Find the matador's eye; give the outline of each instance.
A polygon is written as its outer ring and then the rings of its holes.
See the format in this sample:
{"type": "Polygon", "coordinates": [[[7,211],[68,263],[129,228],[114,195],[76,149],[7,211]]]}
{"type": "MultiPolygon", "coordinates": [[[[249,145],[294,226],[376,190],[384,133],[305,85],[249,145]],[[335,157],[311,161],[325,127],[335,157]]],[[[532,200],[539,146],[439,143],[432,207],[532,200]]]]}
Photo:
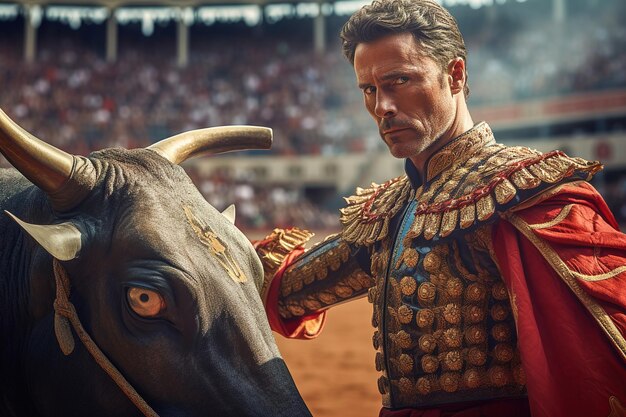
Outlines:
{"type": "Polygon", "coordinates": [[[375,93],[376,89],[376,88],[372,86],[368,86],[364,88],[363,87],[363,91],[365,95],[371,95],[375,93]]]}
{"type": "Polygon", "coordinates": [[[400,85],[398,84],[403,84],[407,82],[408,82],[409,78],[405,76],[401,76],[399,77],[393,81],[393,84],[400,85]]]}
{"type": "Polygon", "coordinates": [[[141,317],[148,318],[152,318],[157,316],[166,310],[166,304],[164,299],[158,292],[140,287],[130,287],[127,291],[127,296],[128,302],[132,310],[141,317]]]}

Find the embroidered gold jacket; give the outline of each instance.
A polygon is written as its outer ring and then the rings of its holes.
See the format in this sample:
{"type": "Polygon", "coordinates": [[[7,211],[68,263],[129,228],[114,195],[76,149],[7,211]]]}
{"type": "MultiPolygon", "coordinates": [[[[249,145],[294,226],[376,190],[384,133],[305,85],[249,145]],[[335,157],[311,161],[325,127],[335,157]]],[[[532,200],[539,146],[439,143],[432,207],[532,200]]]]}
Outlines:
{"type": "Polygon", "coordinates": [[[544,154],[522,147],[509,147],[496,143],[488,124],[480,123],[433,155],[428,161],[424,181],[420,181],[411,163],[407,161],[407,174],[367,189],[359,189],[342,211],[343,231],[305,253],[288,267],[282,277],[278,307],[279,314],[285,320],[319,312],[337,304],[366,294],[373,305],[374,347],[376,351],[376,367],[382,374],[378,382],[385,408],[428,407],[451,403],[526,396],[525,381],[516,341],[516,331],[507,290],[502,280],[491,243],[491,230],[504,214],[566,182],[589,179],[602,166],[577,158],[571,158],[557,151],[544,154]]]}

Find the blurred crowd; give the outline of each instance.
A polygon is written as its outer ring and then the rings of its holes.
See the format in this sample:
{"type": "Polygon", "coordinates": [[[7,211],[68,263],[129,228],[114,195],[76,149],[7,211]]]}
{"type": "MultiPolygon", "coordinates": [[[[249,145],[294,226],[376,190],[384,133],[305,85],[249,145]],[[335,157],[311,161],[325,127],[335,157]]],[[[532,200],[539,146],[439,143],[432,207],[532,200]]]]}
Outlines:
{"type": "MultiPolygon", "coordinates": [[[[189,62],[187,68],[179,68],[176,62],[174,33],[156,34],[151,39],[127,30],[121,37],[117,62],[107,63],[100,48],[82,38],[79,30],[47,35],[45,27],[40,30],[36,63],[28,65],[22,60],[22,36],[7,37],[0,47],[0,82],[3,87],[0,105],[27,128],[76,154],[110,146],[139,147],[183,131],[202,127],[233,124],[253,124],[273,127],[276,141],[271,152],[280,155],[316,155],[364,152],[380,146],[375,126],[363,109],[361,96],[351,67],[341,55],[338,39],[329,39],[326,53],[314,53],[309,37],[300,36],[253,36],[249,33],[220,35],[217,31],[205,37],[192,35],[189,62]]],[[[592,19],[576,13],[560,24],[551,24],[549,19],[519,19],[506,15],[465,22],[460,18],[461,27],[471,25],[466,34],[471,106],[490,105],[527,99],[604,89],[626,87],[626,27],[609,7],[592,19]]]]}
{"type": "MultiPolygon", "coordinates": [[[[22,60],[22,35],[6,36],[0,44],[0,107],[28,131],[69,152],[84,155],[95,149],[116,146],[128,148],[141,147],[183,131],[210,126],[244,124],[270,126],[275,138],[271,153],[279,155],[325,155],[371,151],[381,146],[375,126],[363,108],[361,94],[356,85],[352,69],[342,56],[336,38],[330,39],[325,53],[313,53],[310,38],[233,35],[192,36],[189,63],[184,69],[176,66],[173,34],[145,40],[139,32],[135,36],[121,35],[118,60],[112,64],[105,61],[102,51],[83,39],[78,31],[64,32],[64,36],[49,36],[41,29],[36,62],[28,65],[22,60]]],[[[560,24],[546,24],[546,19],[485,18],[476,24],[460,20],[461,28],[473,24],[466,34],[469,56],[470,105],[497,105],[503,102],[604,89],[626,87],[626,28],[614,10],[608,10],[593,19],[575,14],[560,24]]],[[[203,194],[218,208],[237,202],[240,222],[246,227],[261,228],[294,224],[323,228],[337,228],[337,215],[304,198],[302,191],[279,186],[267,187],[235,182],[223,176],[201,177],[194,174],[194,180],[203,194]]],[[[626,200],[626,187],[618,187],[617,200],[626,200]]]]}
{"type": "Polygon", "coordinates": [[[24,64],[20,55],[21,45],[15,43],[13,51],[2,51],[0,83],[4,86],[0,105],[28,129],[47,140],[72,152],[81,153],[110,146],[139,147],[187,130],[211,126],[241,124],[259,125],[272,127],[276,139],[271,153],[283,155],[328,154],[365,151],[365,132],[374,128],[373,124],[355,123],[362,113],[360,100],[345,91],[356,90],[349,66],[336,51],[316,55],[303,45],[280,41],[274,42],[242,36],[239,40],[231,37],[206,39],[192,50],[187,68],[178,68],[174,53],[154,53],[153,48],[159,46],[158,40],[151,46],[134,48],[124,45],[116,63],[107,63],[102,56],[75,38],[41,40],[36,65],[24,64]]]}
{"type": "Polygon", "coordinates": [[[270,230],[275,227],[285,228],[294,226],[305,227],[315,231],[334,231],[339,229],[339,213],[316,204],[305,197],[301,188],[291,187],[280,185],[258,185],[253,182],[242,179],[234,179],[225,172],[215,172],[207,176],[200,175],[197,171],[191,169],[187,172],[207,201],[220,211],[234,203],[236,210],[236,225],[245,230],[270,230]]]}
{"type": "Polygon", "coordinates": [[[574,16],[560,24],[548,24],[544,21],[524,21],[524,25],[515,30],[507,32],[496,28],[509,23],[517,26],[515,22],[497,21],[493,30],[486,30],[468,41],[469,54],[468,67],[471,92],[471,103],[488,105],[561,95],[626,87],[626,27],[608,8],[604,13],[591,20],[586,16],[574,16]]]}

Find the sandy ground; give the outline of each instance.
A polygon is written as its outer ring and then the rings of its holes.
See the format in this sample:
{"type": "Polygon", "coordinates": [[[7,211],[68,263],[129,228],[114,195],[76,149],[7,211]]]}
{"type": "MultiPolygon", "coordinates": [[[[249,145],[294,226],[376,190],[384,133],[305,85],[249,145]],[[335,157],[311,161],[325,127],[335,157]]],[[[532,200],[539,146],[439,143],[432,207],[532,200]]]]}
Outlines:
{"type": "MultiPolygon", "coordinates": [[[[286,363],[304,400],[315,417],[377,417],[381,404],[381,398],[377,388],[377,381],[379,374],[374,367],[375,351],[372,344],[373,327],[371,325],[372,308],[365,297],[333,308],[329,312],[324,330],[318,338],[313,340],[289,340],[275,333],[275,339],[286,363]]],[[[332,232],[316,232],[316,235],[308,247],[332,232]]],[[[264,235],[248,236],[254,239],[260,238],[264,235]]]]}
{"type": "Polygon", "coordinates": [[[377,388],[377,379],[379,374],[374,367],[374,349],[372,345],[371,305],[363,298],[352,302],[335,307],[329,311],[325,328],[320,336],[313,340],[289,340],[275,334],[277,343],[298,388],[304,400],[315,417],[377,417],[380,408],[381,398],[377,388]]]}

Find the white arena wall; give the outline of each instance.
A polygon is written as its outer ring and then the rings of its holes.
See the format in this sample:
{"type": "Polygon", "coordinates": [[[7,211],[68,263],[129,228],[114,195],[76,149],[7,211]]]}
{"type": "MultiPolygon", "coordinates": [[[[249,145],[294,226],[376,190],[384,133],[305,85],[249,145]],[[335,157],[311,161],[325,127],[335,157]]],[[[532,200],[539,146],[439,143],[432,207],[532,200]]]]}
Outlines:
{"type": "MultiPolygon", "coordinates": [[[[403,170],[403,160],[394,159],[386,150],[374,153],[353,154],[330,156],[310,156],[296,157],[262,156],[248,157],[226,156],[199,159],[188,164],[203,174],[210,174],[216,171],[228,171],[231,177],[259,184],[280,184],[298,186],[331,186],[342,192],[350,192],[356,186],[368,186],[371,181],[381,182],[401,174],[403,170]]],[[[522,145],[544,152],[556,149],[562,150],[571,156],[576,156],[591,160],[598,160],[610,169],[626,169],[626,134],[569,136],[549,138],[532,138],[524,140],[501,141],[509,146],[522,145]]]]}

